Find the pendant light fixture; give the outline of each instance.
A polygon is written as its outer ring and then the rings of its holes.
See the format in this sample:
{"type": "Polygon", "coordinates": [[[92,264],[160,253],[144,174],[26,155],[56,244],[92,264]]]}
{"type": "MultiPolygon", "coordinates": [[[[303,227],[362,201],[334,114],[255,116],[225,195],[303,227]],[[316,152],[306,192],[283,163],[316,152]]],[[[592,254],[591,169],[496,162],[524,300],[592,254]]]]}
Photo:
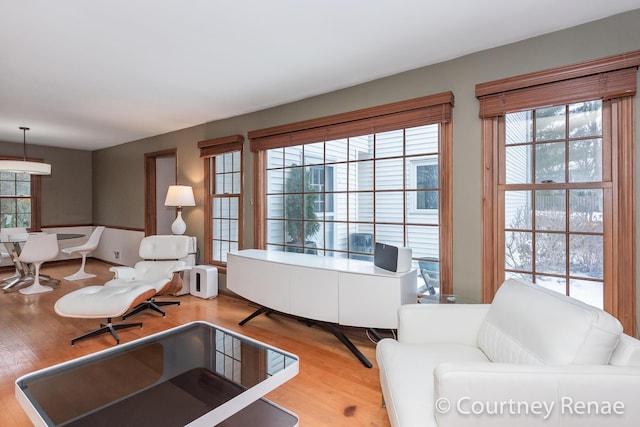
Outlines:
{"type": "Polygon", "coordinates": [[[51,165],[46,163],[39,162],[27,161],[26,146],[26,131],[31,129],[28,127],[19,127],[23,132],[23,160],[0,160],[0,171],[16,173],[25,173],[33,175],[51,175],[51,165]]]}

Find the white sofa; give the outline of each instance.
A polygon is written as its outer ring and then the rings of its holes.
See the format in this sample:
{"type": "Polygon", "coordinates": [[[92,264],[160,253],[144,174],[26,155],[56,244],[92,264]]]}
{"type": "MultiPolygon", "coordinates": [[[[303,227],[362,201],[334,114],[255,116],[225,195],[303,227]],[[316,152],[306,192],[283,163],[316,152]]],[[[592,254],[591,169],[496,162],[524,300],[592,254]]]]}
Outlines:
{"type": "Polygon", "coordinates": [[[606,312],[531,283],[510,278],[500,288],[491,304],[413,304],[400,307],[397,340],[386,338],[378,343],[376,353],[383,397],[391,423],[393,427],[486,425],[495,426],[640,426],[640,341],[622,333],[621,323],[606,312]]]}

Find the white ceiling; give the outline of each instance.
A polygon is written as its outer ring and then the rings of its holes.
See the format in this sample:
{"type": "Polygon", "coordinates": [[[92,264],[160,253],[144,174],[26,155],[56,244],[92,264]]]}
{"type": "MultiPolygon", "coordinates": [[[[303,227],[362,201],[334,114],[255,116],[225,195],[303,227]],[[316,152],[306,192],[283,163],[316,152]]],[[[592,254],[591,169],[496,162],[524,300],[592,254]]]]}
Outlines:
{"type": "Polygon", "coordinates": [[[640,7],[640,0],[544,0],[530,1],[498,0],[401,0],[102,0],[0,0],[0,141],[23,142],[19,126],[30,126],[26,143],[92,150],[107,147],[191,126],[275,106],[568,27],[640,7]]]}

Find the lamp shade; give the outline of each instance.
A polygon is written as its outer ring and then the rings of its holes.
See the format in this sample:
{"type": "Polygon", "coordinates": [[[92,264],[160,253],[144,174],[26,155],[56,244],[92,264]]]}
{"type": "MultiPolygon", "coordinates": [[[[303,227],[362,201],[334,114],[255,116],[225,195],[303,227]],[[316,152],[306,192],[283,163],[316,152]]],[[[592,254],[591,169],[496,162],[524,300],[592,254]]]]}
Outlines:
{"type": "Polygon", "coordinates": [[[165,206],[195,206],[195,201],[193,191],[191,186],[177,185],[171,185],[168,189],[165,201],[165,206]]]}

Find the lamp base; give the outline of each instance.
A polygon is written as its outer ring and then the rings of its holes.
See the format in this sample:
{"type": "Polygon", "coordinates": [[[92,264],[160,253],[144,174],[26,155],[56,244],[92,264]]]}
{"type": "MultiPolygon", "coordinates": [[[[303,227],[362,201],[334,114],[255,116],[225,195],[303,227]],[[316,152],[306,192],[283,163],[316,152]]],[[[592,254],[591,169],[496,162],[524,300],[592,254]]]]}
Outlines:
{"type": "Polygon", "coordinates": [[[182,210],[178,210],[177,216],[175,220],[172,224],[171,226],[171,230],[174,235],[183,235],[186,231],[186,224],[182,218],[181,211],[182,210]]]}

